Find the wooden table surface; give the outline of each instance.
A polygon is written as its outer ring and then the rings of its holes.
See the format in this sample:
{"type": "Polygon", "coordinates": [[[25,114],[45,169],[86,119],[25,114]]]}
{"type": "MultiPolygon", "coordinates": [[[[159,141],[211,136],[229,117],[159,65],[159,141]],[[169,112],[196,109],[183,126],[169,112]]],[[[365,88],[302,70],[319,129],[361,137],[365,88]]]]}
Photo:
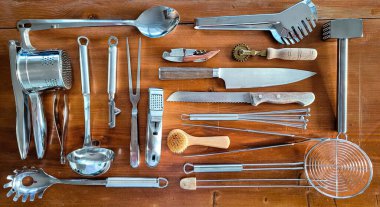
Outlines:
{"type": "MultiPolygon", "coordinates": [[[[244,63],[234,62],[231,58],[231,48],[238,43],[245,43],[256,49],[263,49],[269,47],[280,48],[285,46],[277,43],[267,31],[202,31],[193,29],[193,18],[199,17],[279,12],[298,2],[294,0],[180,1],[139,1],[135,0],[125,1],[116,0],[80,1],[22,1],[2,0],[0,4],[0,78],[2,85],[0,96],[0,147],[0,183],[7,183],[6,176],[16,169],[26,166],[40,167],[53,176],[60,178],[82,178],[65,165],[59,164],[59,146],[52,116],[52,92],[43,93],[44,104],[48,127],[48,146],[44,160],[36,160],[34,145],[32,143],[27,160],[20,160],[15,135],[15,108],[8,57],[8,40],[19,40],[19,34],[15,27],[18,20],[25,18],[61,18],[134,19],[144,10],[156,5],[165,5],[175,8],[181,14],[181,23],[175,31],[163,38],[153,39],[142,37],[141,98],[139,105],[139,122],[141,167],[133,170],[129,165],[129,150],[131,105],[129,101],[125,38],[130,38],[133,71],[137,69],[137,44],[140,33],[134,28],[128,27],[67,29],[31,32],[31,43],[40,50],[55,48],[67,50],[72,59],[73,75],[73,88],[68,92],[70,111],[66,153],[82,147],[84,130],[83,101],[81,90],[78,50],[76,39],[80,34],[90,38],[89,53],[90,68],[92,133],[94,139],[100,141],[101,146],[114,150],[116,156],[109,171],[97,178],[116,176],[130,176],[167,177],[171,183],[167,189],[120,189],[99,187],[56,185],[47,190],[43,198],[26,204],[32,206],[259,206],[379,206],[380,181],[379,176],[380,112],[378,108],[380,90],[378,65],[380,50],[380,0],[349,1],[331,0],[315,0],[319,15],[318,26],[308,37],[292,47],[309,47],[318,49],[318,57],[316,61],[293,62],[255,57],[244,63]],[[317,75],[303,81],[287,85],[241,91],[296,91],[315,92],[316,101],[310,106],[312,113],[307,131],[272,125],[242,122],[230,122],[208,123],[225,126],[274,131],[313,137],[336,137],[336,110],[337,44],[334,40],[325,42],[321,41],[321,25],[332,18],[364,18],[364,38],[349,40],[349,55],[348,132],[349,140],[359,145],[369,156],[373,162],[374,174],[370,187],[362,194],[350,199],[341,200],[329,198],[310,188],[286,188],[272,189],[262,188],[240,189],[200,189],[196,191],[186,191],[179,188],[180,179],[187,176],[181,171],[184,162],[201,163],[249,163],[302,161],[306,151],[312,145],[302,144],[297,146],[203,158],[186,159],[169,151],[166,145],[166,136],[171,129],[180,128],[195,136],[216,135],[228,135],[231,139],[231,149],[280,143],[288,140],[281,137],[181,126],[180,114],[200,112],[217,113],[251,112],[300,108],[298,105],[277,105],[263,104],[257,107],[244,104],[200,104],[165,102],[162,153],[161,162],[157,168],[148,168],[144,161],[148,87],[159,87],[164,89],[165,99],[174,91],[225,91],[223,80],[158,81],[158,66],[243,67],[286,67],[315,71],[317,75]],[[117,126],[113,129],[108,129],[107,80],[107,39],[112,35],[119,37],[119,55],[116,105],[123,111],[117,118],[117,126]],[[163,51],[179,47],[222,51],[216,57],[204,63],[177,64],[164,61],[161,57],[163,51]]],[[[302,172],[287,172],[204,174],[196,175],[201,179],[249,177],[266,178],[295,178],[302,176],[302,172]]],[[[0,189],[0,206],[26,206],[20,202],[15,203],[5,196],[8,189],[0,189]]],[[[208,148],[194,147],[188,153],[216,151],[208,148]]]]}

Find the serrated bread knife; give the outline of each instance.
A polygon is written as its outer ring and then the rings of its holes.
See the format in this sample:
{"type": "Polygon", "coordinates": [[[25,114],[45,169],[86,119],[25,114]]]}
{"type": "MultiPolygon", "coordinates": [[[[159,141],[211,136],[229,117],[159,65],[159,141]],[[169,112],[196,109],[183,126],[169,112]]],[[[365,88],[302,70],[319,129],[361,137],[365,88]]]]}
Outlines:
{"type": "Polygon", "coordinates": [[[222,78],[225,82],[226,89],[243,88],[250,88],[263,87],[287,84],[303,80],[316,74],[316,73],[308,71],[302,70],[283,68],[205,68],[183,67],[159,67],[159,80],[175,80],[192,79],[215,78],[222,78]]]}
{"type": "Polygon", "coordinates": [[[180,102],[188,102],[211,103],[249,103],[256,106],[262,103],[282,104],[286,104],[295,103],[305,106],[309,105],[314,102],[315,98],[314,94],[311,92],[189,92],[179,91],[170,95],[167,101],[180,102]]]}

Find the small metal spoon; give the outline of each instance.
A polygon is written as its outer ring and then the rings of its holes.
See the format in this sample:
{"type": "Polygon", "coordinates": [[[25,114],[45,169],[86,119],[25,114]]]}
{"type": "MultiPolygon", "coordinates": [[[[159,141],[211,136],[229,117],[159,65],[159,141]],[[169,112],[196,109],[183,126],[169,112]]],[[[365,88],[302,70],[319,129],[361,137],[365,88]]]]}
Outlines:
{"type": "Polygon", "coordinates": [[[90,90],[88,68],[88,63],[87,46],[89,42],[88,38],[81,35],[78,39],[80,58],[81,77],[82,87],[82,92],[84,100],[85,129],[85,135],[83,148],[78,149],[74,151],[67,155],[67,159],[69,163],[72,170],[81,175],[88,176],[94,176],[102,174],[106,172],[109,168],[114,157],[114,152],[109,149],[92,146],[91,136],[90,131],[90,90]],[[85,41],[82,45],[81,41],[85,41]]]}

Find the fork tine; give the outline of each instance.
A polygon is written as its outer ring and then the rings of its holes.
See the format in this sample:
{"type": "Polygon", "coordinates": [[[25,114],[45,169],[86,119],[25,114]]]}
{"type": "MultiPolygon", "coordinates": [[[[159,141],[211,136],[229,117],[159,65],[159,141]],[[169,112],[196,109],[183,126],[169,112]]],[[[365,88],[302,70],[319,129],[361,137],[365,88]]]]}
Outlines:
{"type": "Polygon", "coordinates": [[[13,180],[15,176],[13,175],[9,175],[5,178],[8,180],[13,180]]]}
{"type": "Polygon", "coordinates": [[[44,191],[42,191],[38,193],[38,198],[42,199],[41,198],[43,197],[44,191]]]}
{"type": "Polygon", "coordinates": [[[315,16],[310,16],[310,21],[314,29],[316,26],[316,22],[315,24],[316,21],[314,17],[315,16]]]}
{"type": "Polygon", "coordinates": [[[24,202],[25,203],[28,197],[28,194],[24,194],[22,198],[22,202],[24,202]]]}
{"type": "Polygon", "coordinates": [[[282,36],[282,40],[286,43],[285,44],[289,45],[289,43],[287,39],[283,37],[282,36]]]}
{"type": "Polygon", "coordinates": [[[16,202],[22,194],[18,192],[17,192],[13,199],[13,201],[15,201],[16,202]]]}
{"type": "Polygon", "coordinates": [[[30,194],[30,201],[34,201],[35,197],[35,193],[31,193],[33,194],[30,194]]]}
{"type": "Polygon", "coordinates": [[[301,31],[304,36],[307,36],[308,34],[306,27],[302,21],[301,23],[299,23],[298,29],[301,31]]]}
{"type": "Polygon", "coordinates": [[[12,186],[13,181],[10,182],[3,185],[3,188],[8,188],[12,186]]]}
{"type": "Polygon", "coordinates": [[[308,21],[306,20],[302,20],[302,21],[306,26],[309,32],[312,32],[312,29],[308,21]]]}
{"type": "Polygon", "coordinates": [[[299,42],[300,41],[295,33],[295,31],[294,27],[291,28],[293,29],[289,32],[292,38],[297,42],[299,42]]]}
{"type": "Polygon", "coordinates": [[[298,35],[300,39],[303,39],[302,31],[298,26],[294,29],[295,31],[298,35]]]}
{"type": "Polygon", "coordinates": [[[129,91],[131,97],[133,95],[132,80],[131,68],[130,55],[129,46],[128,37],[126,37],[126,47],[127,55],[128,71],[129,87],[129,91]]]}
{"type": "Polygon", "coordinates": [[[10,189],[6,195],[8,197],[9,197],[16,192],[12,189],[10,189]]]}

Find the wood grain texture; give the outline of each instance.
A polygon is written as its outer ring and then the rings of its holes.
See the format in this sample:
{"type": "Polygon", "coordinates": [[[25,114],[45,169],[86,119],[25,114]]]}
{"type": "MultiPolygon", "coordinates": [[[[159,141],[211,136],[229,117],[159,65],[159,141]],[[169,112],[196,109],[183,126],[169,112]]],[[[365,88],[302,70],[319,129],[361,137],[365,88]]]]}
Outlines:
{"type": "MultiPolygon", "coordinates": [[[[265,104],[255,107],[248,104],[206,104],[165,102],[162,153],[161,162],[157,168],[152,169],[143,164],[137,169],[132,169],[129,164],[130,109],[125,44],[125,36],[129,37],[132,67],[136,72],[137,62],[137,46],[139,33],[131,27],[68,29],[32,32],[31,39],[34,46],[41,50],[55,48],[67,50],[71,57],[73,68],[73,88],[68,92],[70,111],[66,153],[82,147],[84,134],[83,101],[81,90],[78,49],[76,38],[80,35],[85,35],[90,39],[89,52],[90,69],[92,133],[101,146],[115,150],[116,156],[110,170],[99,178],[115,176],[132,176],[167,177],[171,183],[167,189],[122,189],[99,187],[56,185],[48,189],[43,198],[26,205],[43,207],[52,206],[292,206],[296,207],[335,206],[378,206],[380,201],[380,156],[379,152],[380,134],[379,85],[378,56],[380,52],[379,19],[380,7],[378,1],[322,1],[314,1],[318,6],[321,18],[354,17],[368,18],[364,21],[364,38],[349,40],[349,93],[348,118],[349,140],[358,144],[367,152],[374,165],[374,179],[365,193],[351,199],[337,200],[326,197],[311,189],[295,188],[273,189],[201,189],[194,191],[180,190],[179,182],[185,175],[182,171],[182,166],[185,162],[202,163],[244,163],[300,161],[311,145],[305,144],[289,147],[253,152],[201,158],[185,159],[170,152],[166,145],[166,137],[171,129],[180,128],[195,136],[209,136],[228,135],[231,139],[230,149],[281,143],[290,139],[281,137],[181,126],[180,113],[241,113],[299,108],[296,104],[284,106],[265,104]],[[108,129],[107,60],[108,50],[107,39],[112,35],[119,37],[119,57],[116,102],[123,112],[117,117],[116,129],[108,129]]],[[[321,42],[320,37],[320,27],[326,21],[320,21],[316,30],[294,47],[317,48],[319,57],[314,61],[289,61],[252,58],[242,64],[231,59],[231,50],[235,44],[243,42],[255,49],[276,48],[284,47],[274,41],[269,33],[256,31],[204,31],[194,30],[192,25],[183,24],[166,37],[158,39],[142,38],[141,97],[139,108],[139,126],[141,158],[144,159],[148,87],[159,87],[164,89],[165,99],[174,91],[225,91],[223,80],[217,79],[166,81],[158,81],[158,66],[217,67],[288,67],[318,72],[316,76],[297,83],[260,89],[242,90],[230,90],[259,92],[284,91],[315,92],[316,101],[310,106],[312,115],[307,132],[279,126],[244,122],[203,122],[223,126],[275,131],[313,137],[335,137],[336,75],[337,41],[321,42]],[[211,50],[221,49],[220,53],[205,63],[170,63],[161,58],[162,52],[181,47],[211,50]]],[[[0,178],[2,183],[6,182],[5,176],[23,165],[41,167],[48,173],[59,178],[81,178],[67,166],[59,164],[59,145],[53,125],[52,93],[43,94],[44,105],[48,126],[48,147],[45,159],[37,160],[33,143],[27,159],[21,162],[18,153],[15,134],[15,108],[11,82],[7,42],[11,39],[19,39],[19,33],[14,29],[16,21],[22,18],[102,18],[119,19],[135,18],[145,9],[158,4],[164,4],[178,9],[183,22],[191,22],[194,17],[203,16],[245,14],[281,11],[295,2],[291,1],[219,1],[213,0],[205,2],[195,1],[65,1],[0,1],[0,28],[11,28],[0,30],[0,78],[2,85],[0,96],[0,147],[0,178]]],[[[301,172],[198,174],[197,179],[239,178],[285,178],[302,176],[301,172]]],[[[5,196],[8,189],[0,189],[0,206],[25,206],[22,202],[15,203],[5,196]]],[[[210,152],[219,150],[204,147],[189,148],[189,153],[210,152]]]]}

